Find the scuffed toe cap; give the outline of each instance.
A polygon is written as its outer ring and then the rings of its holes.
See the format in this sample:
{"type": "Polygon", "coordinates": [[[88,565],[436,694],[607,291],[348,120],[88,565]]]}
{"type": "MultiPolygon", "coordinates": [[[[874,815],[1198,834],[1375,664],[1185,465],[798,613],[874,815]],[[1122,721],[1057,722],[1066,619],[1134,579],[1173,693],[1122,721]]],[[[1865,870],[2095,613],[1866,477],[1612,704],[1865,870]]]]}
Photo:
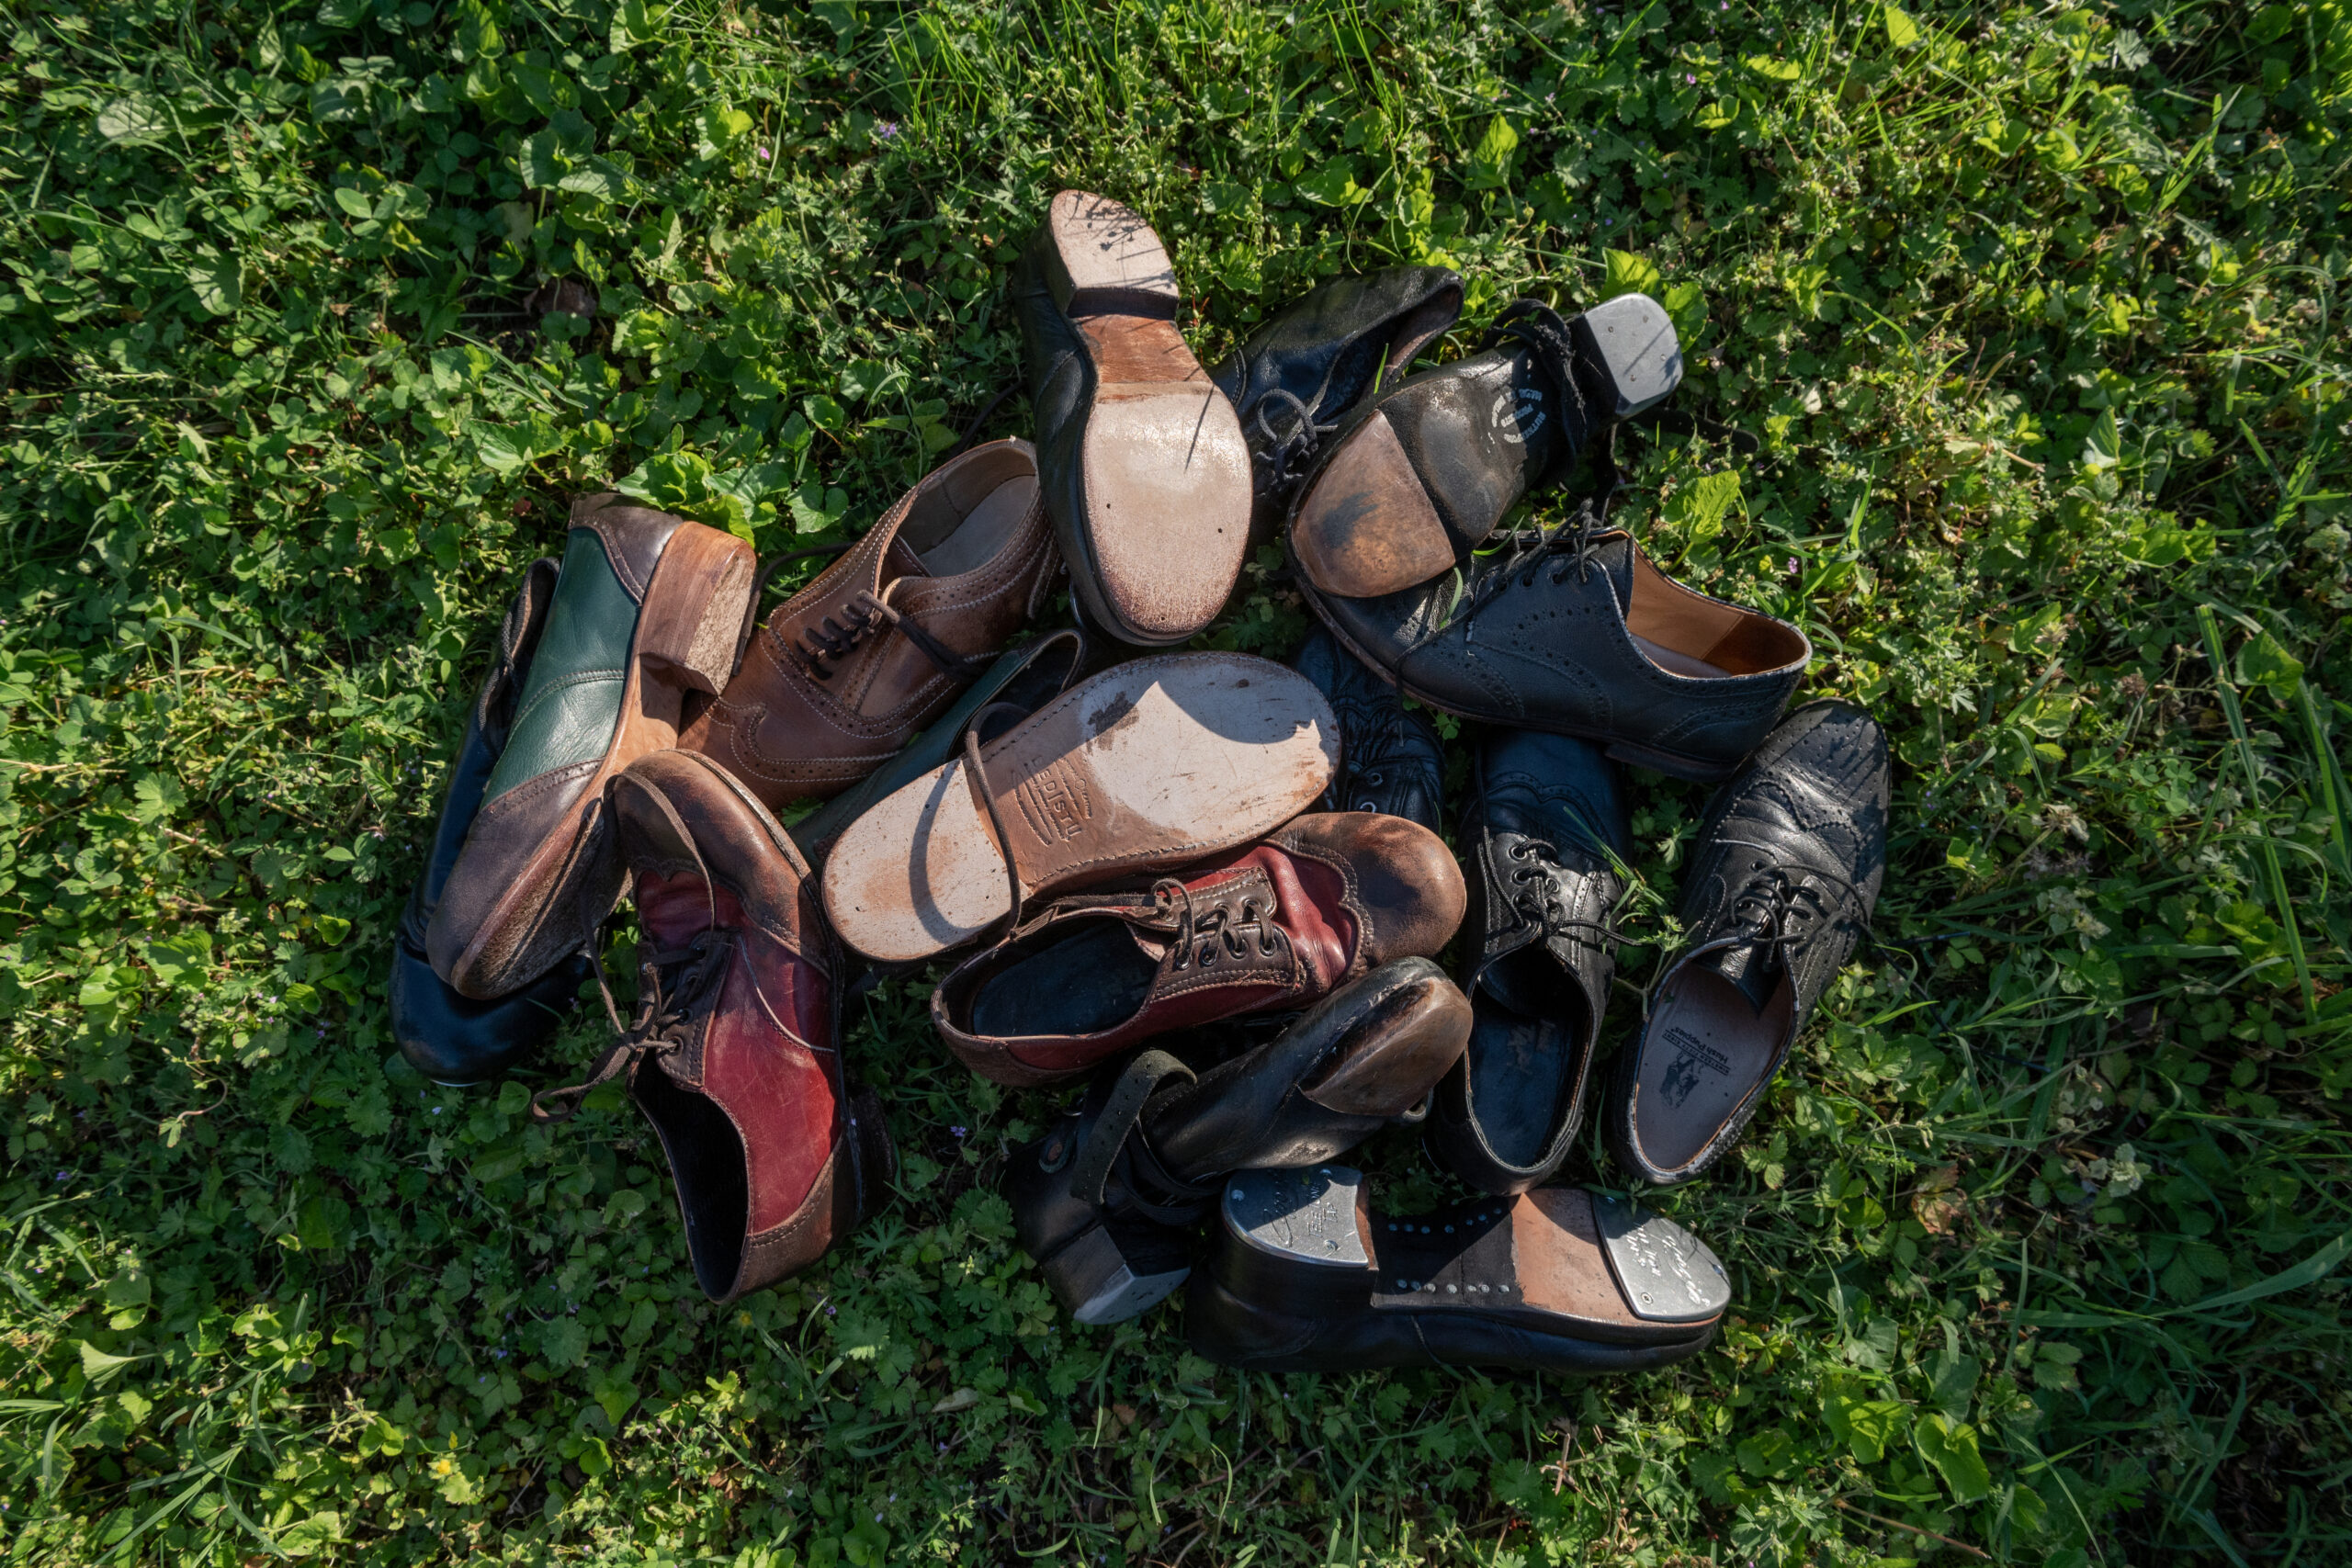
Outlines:
{"type": "Polygon", "coordinates": [[[1317,813],[1295,819],[1274,840],[1281,847],[1340,868],[1349,879],[1363,923],[1358,963],[1374,967],[1406,957],[1434,957],[1455,934],[1467,909],[1464,880],[1452,853],[1435,832],[1403,818],[1365,812],[1317,813]]]}

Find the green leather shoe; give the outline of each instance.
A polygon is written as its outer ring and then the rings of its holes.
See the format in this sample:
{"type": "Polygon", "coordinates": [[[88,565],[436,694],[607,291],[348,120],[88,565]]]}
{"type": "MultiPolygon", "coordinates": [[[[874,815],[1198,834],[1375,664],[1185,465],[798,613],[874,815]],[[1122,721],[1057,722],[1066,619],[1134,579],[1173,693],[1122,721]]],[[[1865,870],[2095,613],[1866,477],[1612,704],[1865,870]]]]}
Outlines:
{"type": "Polygon", "coordinates": [[[555,596],[506,742],[425,936],[433,968],[462,995],[483,999],[511,993],[584,947],[618,898],[625,874],[603,807],[605,783],[640,757],[675,745],[690,692],[716,694],[728,682],[748,634],[756,562],[751,546],[727,534],[604,493],[577,499],[555,596]]]}

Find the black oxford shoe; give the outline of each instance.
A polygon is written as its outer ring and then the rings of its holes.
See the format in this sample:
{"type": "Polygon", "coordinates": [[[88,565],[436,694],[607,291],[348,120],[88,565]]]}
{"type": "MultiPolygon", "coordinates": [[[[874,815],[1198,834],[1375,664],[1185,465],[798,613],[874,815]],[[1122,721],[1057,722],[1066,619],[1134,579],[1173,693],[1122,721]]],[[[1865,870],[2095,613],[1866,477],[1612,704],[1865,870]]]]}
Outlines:
{"type": "Polygon", "coordinates": [[[1347,1372],[1398,1366],[1443,1366],[1589,1374],[1645,1371],[1689,1359],[1710,1343],[1731,1297],[1727,1274],[1711,1250],[1681,1227],[1627,1201],[1576,1188],[1547,1187],[1510,1198],[1487,1197],[1429,1214],[1388,1214],[1371,1209],[1360,1173],[1341,1166],[1238,1172],[1226,1185],[1210,1265],[1193,1275],[1184,1321],[1193,1349],[1208,1359],[1246,1371],[1347,1372]]]}
{"type": "Polygon", "coordinates": [[[1657,980],[1645,1027],[1613,1068],[1604,1128],[1612,1156],[1624,1171],[1661,1187],[1686,1183],[1708,1168],[1735,1144],[1815,1007],[1865,931],[1883,879],[1891,769],[1884,730],[1865,711],[1833,700],[1801,706],[1775,729],[1743,773],[1719,792],[1701,827],[1685,875],[1679,917],[1688,943],[1657,980]]]}
{"type": "Polygon", "coordinates": [[[459,1088],[489,1081],[532,1055],[557,1030],[594,972],[589,959],[575,954],[514,993],[487,1001],[465,997],[441,979],[425,957],[424,935],[507,739],[515,695],[523,688],[551,601],[560,562],[546,557],[533,563],[500,628],[496,657],[482,682],[451,772],[429,857],[398,927],[389,989],[394,1037],[409,1063],[435,1081],[459,1088]]]}
{"type": "Polygon", "coordinates": [[[1614,911],[1627,886],[1621,870],[1632,855],[1630,829],[1617,769],[1590,742],[1532,732],[1490,731],[1482,742],[1461,838],[1469,856],[1474,950],[1465,984],[1476,1018],[1465,1056],[1442,1085],[1424,1137],[1433,1157],[1474,1188],[1496,1194],[1516,1194],[1546,1182],[1565,1163],[1582,1122],[1585,1093],[1614,968],[1614,911]]]}
{"type": "Polygon", "coordinates": [[[1411,362],[1454,325],[1463,301],[1462,278],[1450,268],[1398,266],[1328,281],[1261,325],[1235,353],[1209,373],[1234,405],[1250,452],[1253,479],[1252,546],[1271,540],[1323,440],[1365,395],[1401,380],[1411,362]]]}
{"type": "Polygon", "coordinates": [[[1413,377],[1364,402],[1347,419],[1306,479],[1288,520],[1287,547],[1306,582],[1318,595],[1370,599],[1422,584],[1462,567],[1523,494],[1561,476],[1604,427],[1657,404],[1681,378],[1679,344],[1661,307],[1645,296],[1627,294],[1568,321],[1537,301],[1521,299],[1502,313],[1485,352],[1413,377]]]}
{"type": "Polygon", "coordinates": [[[1621,530],[1589,535],[1564,526],[1480,560],[1466,585],[1457,574],[1377,598],[1339,598],[1302,582],[1305,598],[1345,648],[1426,706],[1504,727],[1576,736],[1594,740],[1617,761],[1704,783],[1726,778],[1765,738],[1804,674],[1812,649],[1802,631],[1786,622],[1703,594],[1668,579],[1621,530]]]}
{"type": "Polygon", "coordinates": [[[1461,1053],[1470,1022],[1468,1003],[1434,964],[1412,957],[1385,965],[1331,995],[1274,1038],[1198,1073],[1165,1051],[1148,1050],[1096,1081],[1078,1109],[1012,1156],[1006,1182],[1021,1244],[1038,1263],[1057,1299],[1082,1324],[1111,1324],[1143,1313],[1184,1281],[1194,1247],[1187,1230],[1215,1201],[1226,1173],[1245,1165],[1289,1168],[1331,1159],[1389,1122],[1410,1118],[1461,1053]]]}
{"type": "Polygon", "coordinates": [[[1292,664],[1328,698],[1340,730],[1340,763],[1318,808],[1337,812],[1373,812],[1410,820],[1434,832],[1439,830],[1445,761],[1440,737],[1426,717],[1405,709],[1396,691],[1317,627],[1311,634],[1292,664]]]}

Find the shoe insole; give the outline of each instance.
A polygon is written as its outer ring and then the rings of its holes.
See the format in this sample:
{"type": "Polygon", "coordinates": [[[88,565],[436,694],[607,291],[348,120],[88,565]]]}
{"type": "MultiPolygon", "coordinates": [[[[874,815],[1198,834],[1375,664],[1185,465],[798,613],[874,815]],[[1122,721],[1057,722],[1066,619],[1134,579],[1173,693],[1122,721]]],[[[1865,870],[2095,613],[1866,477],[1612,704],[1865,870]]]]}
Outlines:
{"type": "Polygon", "coordinates": [[[978,569],[991,560],[1031,512],[1038,489],[1038,480],[1030,474],[1008,479],[975,506],[944,539],[918,555],[926,572],[935,578],[959,576],[978,569]]]}
{"type": "Polygon", "coordinates": [[[1641,1041],[1644,1055],[1634,1105],[1633,1133],[1642,1156],[1661,1170],[1677,1170],[1697,1157],[1771,1069],[1793,1018],[1793,997],[1785,973],[1765,1008],[1759,1013],[1731,980],[1698,964],[1685,964],[1668,984],[1641,1041]]]}
{"type": "Polygon", "coordinates": [[[1024,1036],[1096,1034],[1132,1019],[1141,1006],[1159,968],[1157,963],[1140,950],[1124,920],[1087,919],[1069,937],[1043,946],[997,973],[980,987],[972,1003],[972,1030],[976,1035],[1002,1039],[1024,1036]]]}
{"type": "Polygon", "coordinates": [[[1576,1080],[1576,1032],[1555,1020],[1526,1017],[1487,1005],[1478,1009],[1468,1049],[1467,1065],[1470,1113],[1496,1159],[1523,1170],[1538,1166],[1549,1153],[1576,1080]]]}
{"type": "Polygon", "coordinates": [[[1632,637],[1637,649],[1656,664],[1672,673],[1695,678],[1725,678],[1732,672],[1701,659],[1635,635],[1632,637]]]}

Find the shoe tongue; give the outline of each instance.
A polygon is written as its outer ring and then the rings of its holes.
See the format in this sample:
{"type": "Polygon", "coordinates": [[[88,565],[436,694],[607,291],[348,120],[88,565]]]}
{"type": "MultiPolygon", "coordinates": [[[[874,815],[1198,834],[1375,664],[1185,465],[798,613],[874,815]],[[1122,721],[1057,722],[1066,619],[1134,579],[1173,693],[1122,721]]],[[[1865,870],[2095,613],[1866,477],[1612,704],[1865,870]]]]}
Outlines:
{"type": "Polygon", "coordinates": [[[1759,1016],[1771,999],[1784,973],[1784,966],[1775,950],[1759,944],[1730,946],[1696,960],[1731,983],[1747,1001],[1754,1011],[1759,1016]]]}

